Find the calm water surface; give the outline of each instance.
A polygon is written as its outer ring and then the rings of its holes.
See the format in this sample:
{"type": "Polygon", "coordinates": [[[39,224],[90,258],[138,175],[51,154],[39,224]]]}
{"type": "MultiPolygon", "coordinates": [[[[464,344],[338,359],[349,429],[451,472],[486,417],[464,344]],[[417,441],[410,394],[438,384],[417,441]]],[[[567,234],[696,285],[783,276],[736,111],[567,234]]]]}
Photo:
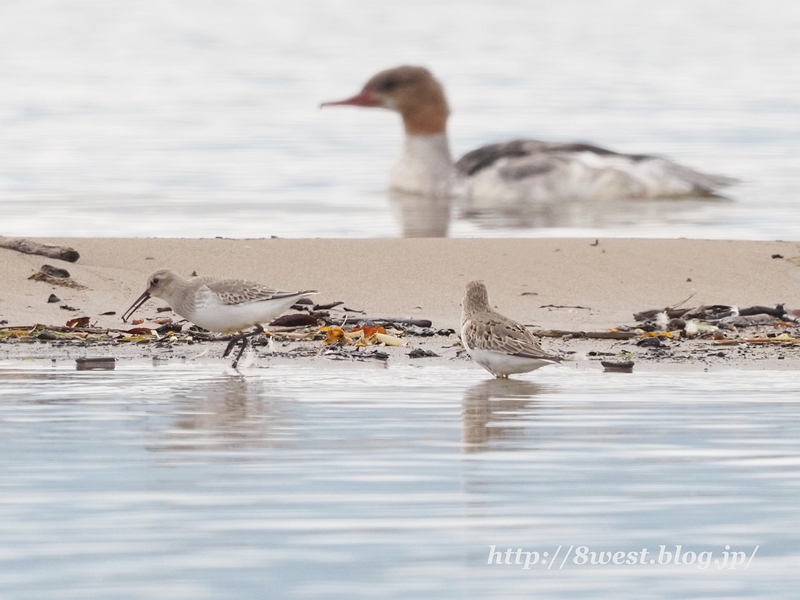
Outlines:
{"type": "Polygon", "coordinates": [[[427,65],[445,84],[453,111],[449,132],[455,157],[482,144],[519,137],[592,142],[628,152],[661,154],[702,170],[739,177],[743,183],[730,190],[730,202],[671,202],[571,203],[535,210],[524,216],[470,220],[453,210],[451,236],[634,236],[775,239],[800,239],[800,221],[796,218],[800,193],[800,34],[800,4],[793,0],[673,0],[663,3],[630,0],[564,1],[529,0],[376,2],[369,0],[290,2],[283,0],[233,0],[223,3],[74,0],[34,0],[0,5],[0,235],[307,237],[365,237],[401,235],[403,222],[427,207],[410,207],[386,196],[386,175],[402,138],[397,116],[385,111],[318,109],[319,102],[354,94],[374,71],[405,62],[427,65]]]}
{"type": "Polygon", "coordinates": [[[114,372],[75,372],[73,362],[5,361],[0,367],[0,595],[5,598],[533,598],[787,598],[795,595],[799,548],[800,384],[792,372],[635,373],[630,375],[552,368],[509,382],[490,380],[475,367],[290,364],[232,372],[219,362],[153,364],[122,361],[114,372]],[[594,551],[658,552],[661,544],[722,559],[726,545],[749,556],[759,547],[749,567],[697,569],[697,565],[575,565],[573,555],[564,566],[486,565],[490,547],[552,554],[583,545],[594,551]]]}

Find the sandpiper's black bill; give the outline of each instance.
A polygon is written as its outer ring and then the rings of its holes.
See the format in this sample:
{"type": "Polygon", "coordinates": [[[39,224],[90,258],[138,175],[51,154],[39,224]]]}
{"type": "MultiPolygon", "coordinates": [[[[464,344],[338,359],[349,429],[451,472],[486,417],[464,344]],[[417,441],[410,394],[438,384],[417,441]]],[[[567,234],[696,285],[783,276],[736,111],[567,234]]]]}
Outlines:
{"type": "Polygon", "coordinates": [[[133,304],[122,316],[123,322],[127,322],[127,319],[146,302],[151,298],[149,292],[145,291],[133,304]]]}

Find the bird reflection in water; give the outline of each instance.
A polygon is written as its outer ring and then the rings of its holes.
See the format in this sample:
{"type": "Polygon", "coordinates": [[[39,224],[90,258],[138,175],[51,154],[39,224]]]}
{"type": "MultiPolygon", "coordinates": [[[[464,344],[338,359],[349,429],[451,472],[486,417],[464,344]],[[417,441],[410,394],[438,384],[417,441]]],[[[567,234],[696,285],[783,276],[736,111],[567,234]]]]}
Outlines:
{"type": "Polygon", "coordinates": [[[149,446],[153,450],[185,451],[232,450],[285,446],[292,437],[292,431],[288,423],[290,419],[288,405],[284,399],[273,396],[266,387],[264,379],[227,374],[220,377],[203,381],[182,393],[176,393],[171,404],[173,425],[158,432],[159,440],[149,446]]]}
{"type": "Polygon", "coordinates": [[[430,197],[393,190],[389,190],[388,194],[391,207],[400,223],[402,231],[402,237],[409,238],[422,238],[427,237],[434,238],[447,237],[451,218],[451,198],[446,196],[440,197],[430,197]]]}
{"type": "Polygon", "coordinates": [[[532,229],[555,228],[604,229],[625,226],[634,226],[644,223],[665,225],[679,221],[698,223],[718,219],[719,212],[733,201],[723,197],[642,200],[625,198],[571,199],[562,199],[556,202],[538,203],[511,203],[502,207],[482,207],[478,206],[462,207],[459,202],[454,202],[458,218],[469,221],[483,229],[532,229]]]}
{"type": "Polygon", "coordinates": [[[564,199],[557,202],[537,204],[527,203],[502,207],[466,207],[461,197],[430,197],[391,190],[388,194],[389,202],[400,225],[402,237],[448,237],[451,221],[462,221],[484,230],[501,229],[530,230],[553,228],[604,229],[631,226],[644,223],[652,224],[681,222],[698,223],[713,221],[731,200],[721,197],[643,201],[627,199],[564,199]]]}
{"type": "Polygon", "coordinates": [[[524,429],[512,424],[515,420],[531,415],[536,409],[536,397],[548,391],[546,386],[518,379],[490,379],[468,389],[465,393],[462,404],[462,425],[461,430],[462,452],[476,452],[488,450],[491,440],[510,439],[524,434],[524,429]]]}

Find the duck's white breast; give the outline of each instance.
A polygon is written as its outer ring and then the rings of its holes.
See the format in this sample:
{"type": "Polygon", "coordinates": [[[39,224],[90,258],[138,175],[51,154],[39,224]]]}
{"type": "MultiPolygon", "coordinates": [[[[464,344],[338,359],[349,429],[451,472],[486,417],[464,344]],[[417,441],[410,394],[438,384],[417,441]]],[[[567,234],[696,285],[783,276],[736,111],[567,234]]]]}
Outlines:
{"type": "Polygon", "coordinates": [[[429,196],[446,196],[450,194],[455,174],[455,170],[451,160],[447,138],[445,134],[435,134],[431,135],[412,135],[406,136],[401,152],[395,162],[390,174],[390,187],[404,192],[429,196]]]}

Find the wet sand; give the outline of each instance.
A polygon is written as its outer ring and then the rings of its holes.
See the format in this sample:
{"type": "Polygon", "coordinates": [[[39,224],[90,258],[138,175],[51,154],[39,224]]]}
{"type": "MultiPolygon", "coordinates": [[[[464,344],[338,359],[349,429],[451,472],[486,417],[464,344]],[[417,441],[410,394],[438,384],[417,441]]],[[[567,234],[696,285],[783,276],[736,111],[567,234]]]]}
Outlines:
{"type": "MultiPolygon", "coordinates": [[[[435,328],[458,328],[464,283],[477,278],[486,281],[492,304],[503,313],[537,329],[600,330],[633,323],[633,312],[674,305],[694,294],[686,306],[720,303],[741,306],[786,304],[788,308],[800,308],[800,243],[784,242],[626,239],[509,239],[276,239],[52,238],[35,240],[42,243],[71,246],[81,253],[80,261],[73,264],[0,248],[0,320],[12,325],[64,325],[68,319],[87,315],[98,327],[125,328],[119,316],[143,292],[148,275],[159,268],[171,268],[181,273],[246,278],[284,289],[319,289],[318,303],[341,301],[374,317],[409,317],[431,319],[435,328]],[[45,263],[69,270],[72,280],[86,289],[73,289],[27,279],[45,263]],[[61,302],[48,304],[50,294],[56,294],[61,302]],[[61,308],[63,304],[78,310],[72,312],[61,308]],[[100,316],[114,310],[116,315],[100,316]]],[[[140,311],[142,317],[154,317],[162,301],[154,298],[140,311]]]]}

